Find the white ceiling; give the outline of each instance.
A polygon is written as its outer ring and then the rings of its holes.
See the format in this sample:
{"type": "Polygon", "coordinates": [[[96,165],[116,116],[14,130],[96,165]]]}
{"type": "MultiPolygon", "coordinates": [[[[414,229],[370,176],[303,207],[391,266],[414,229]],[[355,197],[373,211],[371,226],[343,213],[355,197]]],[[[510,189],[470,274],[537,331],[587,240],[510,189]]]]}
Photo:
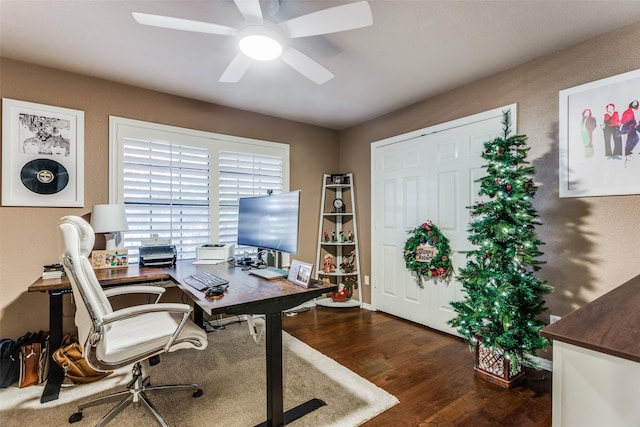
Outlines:
{"type": "MultiPolygon", "coordinates": [[[[160,0],[156,1],[80,0],[48,0],[44,1],[0,0],[0,54],[6,57],[232,107],[340,130],[390,112],[418,101],[640,20],[640,1],[485,1],[369,0],[373,16],[373,26],[346,32],[292,40],[291,44],[333,72],[336,77],[319,87],[279,60],[272,62],[255,62],[239,83],[219,83],[218,79],[237,52],[236,38],[138,25],[131,15],[134,11],[179,17],[236,27],[244,21],[232,0],[160,0]]],[[[333,0],[281,0],[279,11],[271,18],[277,22],[348,2],[333,0]]],[[[262,0],[263,9],[274,5],[274,0],[262,0]]],[[[640,42],[636,40],[620,40],[621,45],[640,42]]]]}

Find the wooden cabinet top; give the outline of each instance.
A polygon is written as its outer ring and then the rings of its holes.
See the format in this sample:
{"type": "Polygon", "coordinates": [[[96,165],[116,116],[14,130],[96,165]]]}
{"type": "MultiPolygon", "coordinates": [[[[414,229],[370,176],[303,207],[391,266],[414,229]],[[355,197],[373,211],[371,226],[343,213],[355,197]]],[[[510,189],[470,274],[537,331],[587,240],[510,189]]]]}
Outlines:
{"type": "Polygon", "coordinates": [[[561,341],[577,346],[640,363],[640,274],[634,278],[541,330],[541,335],[550,339],[561,341]]]}

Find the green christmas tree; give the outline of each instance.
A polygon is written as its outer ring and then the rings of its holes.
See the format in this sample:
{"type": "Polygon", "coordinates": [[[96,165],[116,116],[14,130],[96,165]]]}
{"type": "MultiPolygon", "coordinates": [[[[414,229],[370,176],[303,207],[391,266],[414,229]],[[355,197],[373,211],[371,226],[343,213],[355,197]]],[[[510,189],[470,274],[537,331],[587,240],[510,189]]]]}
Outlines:
{"type": "Polygon", "coordinates": [[[519,364],[531,366],[535,363],[525,356],[545,347],[548,341],[538,333],[545,324],[536,317],[546,310],[543,295],[552,291],[552,287],[534,275],[543,262],[536,259],[543,254],[537,248],[542,244],[534,228],[541,224],[537,219],[538,215],[531,202],[537,190],[531,177],[535,174],[535,168],[526,161],[528,148],[526,144],[527,137],[523,135],[511,135],[511,122],[510,111],[503,114],[503,135],[491,141],[485,142],[482,157],[489,162],[484,165],[487,175],[477,181],[481,184],[479,194],[484,201],[470,205],[471,221],[469,228],[469,239],[477,248],[468,254],[466,266],[460,269],[458,278],[466,291],[465,299],[451,303],[458,315],[449,322],[474,347],[478,338],[487,348],[500,350],[511,361],[512,371],[517,370],[519,364]]]}

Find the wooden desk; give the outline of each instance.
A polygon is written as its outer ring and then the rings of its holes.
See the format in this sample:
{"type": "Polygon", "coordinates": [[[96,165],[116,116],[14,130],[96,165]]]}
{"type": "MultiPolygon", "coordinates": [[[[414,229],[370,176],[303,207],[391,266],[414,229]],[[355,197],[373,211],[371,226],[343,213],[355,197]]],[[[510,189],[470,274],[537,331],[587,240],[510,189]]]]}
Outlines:
{"type": "MultiPolygon", "coordinates": [[[[237,267],[231,267],[226,264],[210,265],[195,265],[190,261],[180,261],[175,267],[167,268],[140,267],[134,265],[121,269],[97,270],[96,275],[102,286],[110,286],[168,280],[175,282],[194,302],[194,320],[196,324],[203,325],[203,312],[213,315],[218,314],[260,314],[266,317],[266,331],[267,421],[260,425],[271,426],[281,426],[296,419],[317,407],[313,400],[305,403],[284,413],[283,404],[282,325],[281,312],[294,307],[323,294],[337,289],[337,285],[323,283],[313,288],[303,288],[283,279],[267,281],[237,267]],[[230,284],[223,298],[210,301],[205,298],[204,293],[182,283],[181,279],[197,271],[210,271],[229,280],[230,284]]],[[[52,350],[59,346],[62,336],[62,294],[72,292],[67,277],[60,279],[37,280],[28,288],[29,292],[48,292],[50,299],[50,342],[52,350]]],[[[40,402],[45,402],[57,399],[64,375],[58,365],[51,360],[49,377],[40,402]]]]}

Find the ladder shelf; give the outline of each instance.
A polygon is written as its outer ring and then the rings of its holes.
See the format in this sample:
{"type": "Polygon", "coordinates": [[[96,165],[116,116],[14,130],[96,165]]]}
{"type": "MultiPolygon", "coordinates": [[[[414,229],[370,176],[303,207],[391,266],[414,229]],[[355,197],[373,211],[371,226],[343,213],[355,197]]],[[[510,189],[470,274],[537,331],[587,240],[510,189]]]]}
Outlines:
{"type": "Polygon", "coordinates": [[[335,301],[330,297],[316,299],[316,304],[328,307],[361,307],[361,284],[355,204],[355,197],[353,185],[353,174],[324,174],[319,226],[316,271],[316,278],[338,284],[344,284],[345,279],[354,283],[353,294],[345,301],[335,301]],[[325,261],[326,257],[330,263],[325,268],[325,261]]]}

